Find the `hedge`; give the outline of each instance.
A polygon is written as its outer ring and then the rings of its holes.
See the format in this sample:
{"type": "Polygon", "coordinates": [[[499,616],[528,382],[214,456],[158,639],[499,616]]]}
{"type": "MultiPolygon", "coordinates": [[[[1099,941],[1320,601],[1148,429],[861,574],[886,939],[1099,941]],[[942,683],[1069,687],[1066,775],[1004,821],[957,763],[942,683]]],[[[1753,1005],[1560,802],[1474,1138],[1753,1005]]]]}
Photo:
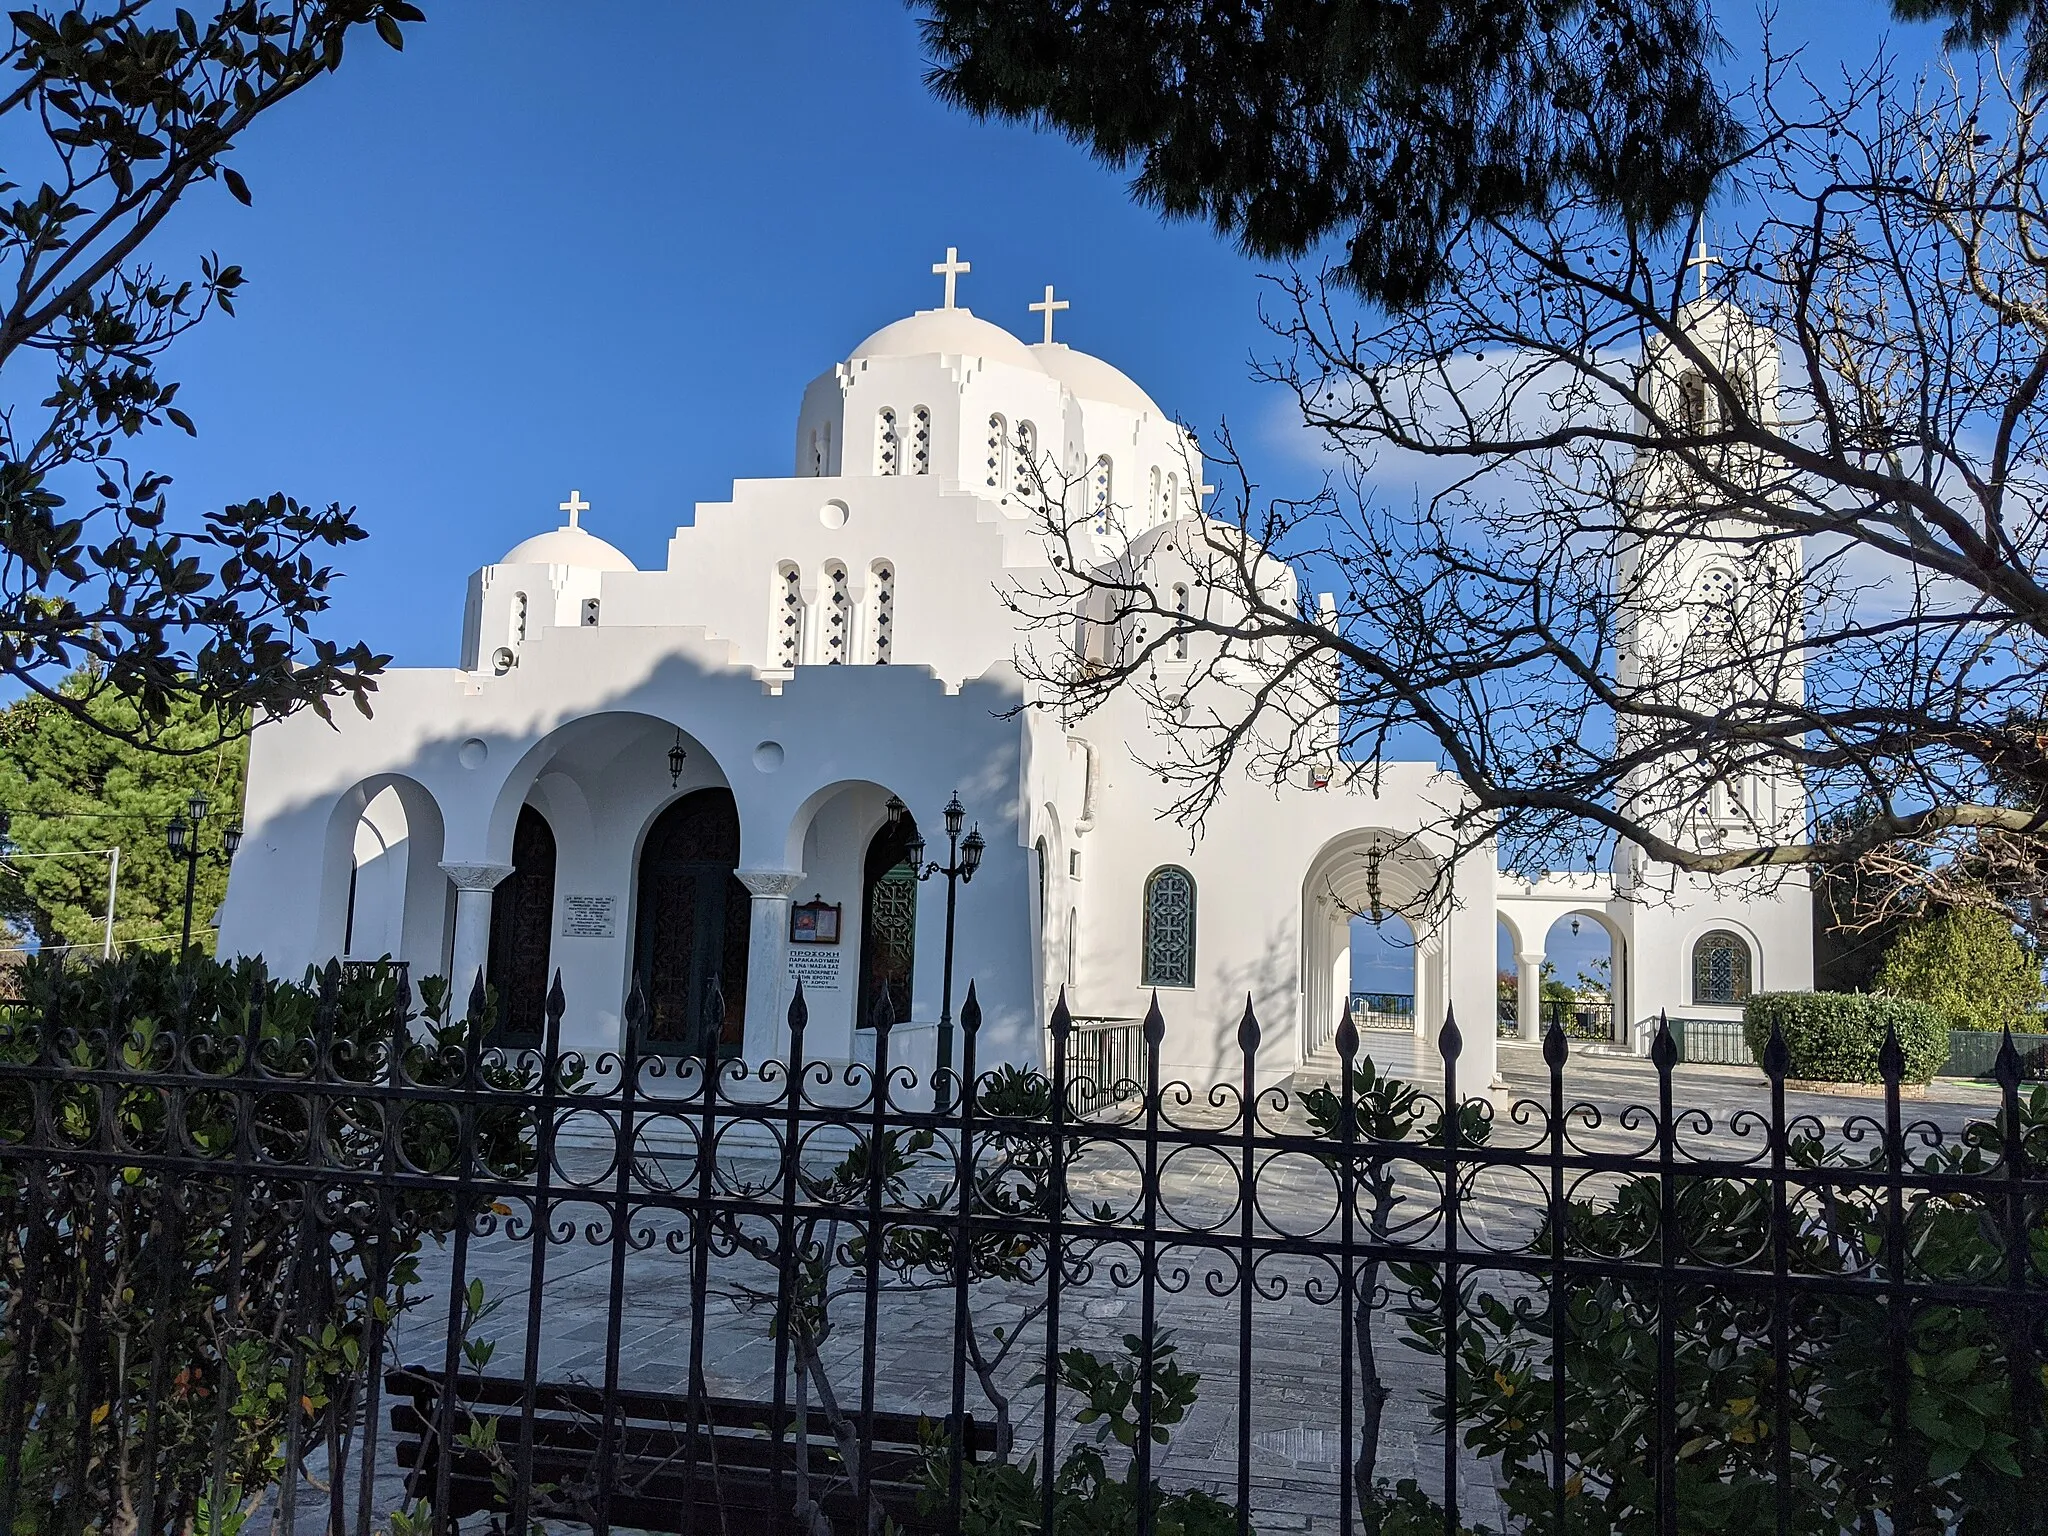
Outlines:
{"type": "Polygon", "coordinates": [[[1815,1081],[1882,1082],[1878,1058],[1889,1026],[1896,1027],[1905,1057],[1903,1082],[1927,1084],[1947,1060],[1949,1027],[1941,1012],[1927,1004],[1899,998],[1863,994],[1778,992],[1754,994],[1745,1002],[1743,1037],[1753,1057],[1761,1065],[1774,1022],[1782,1032],[1790,1053],[1789,1077],[1815,1081]]]}

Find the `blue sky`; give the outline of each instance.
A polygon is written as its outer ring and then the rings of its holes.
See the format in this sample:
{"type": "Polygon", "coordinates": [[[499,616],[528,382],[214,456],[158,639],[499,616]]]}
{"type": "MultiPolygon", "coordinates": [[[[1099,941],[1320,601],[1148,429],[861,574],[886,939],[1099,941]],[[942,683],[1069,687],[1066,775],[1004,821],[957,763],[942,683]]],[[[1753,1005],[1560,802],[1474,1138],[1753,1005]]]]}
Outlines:
{"type": "MultiPolygon", "coordinates": [[[[156,258],[175,266],[213,248],[250,274],[238,318],[202,327],[170,359],[199,438],[154,437],[153,461],[176,475],[175,498],[190,509],[284,489],[306,501],[353,503],[371,538],[351,551],[329,632],[391,652],[400,666],[453,663],[466,574],[546,526],[573,485],[593,504],[586,524],[648,566],[696,500],[723,500],[734,477],[788,474],[800,389],[874,328],[939,298],[929,266],[952,244],[973,264],[960,298],[977,313],[1029,335],[1038,323],[1024,308],[1051,281],[1071,302],[1060,336],[1115,363],[1205,434],[1227,420],[1268,489],[1302,491],[1320,479],[1314,446],[1289,421],[1287,401],[1249,379],[1249,358],[1265,349],[1260,268],[1198,225],[1167,225],[1128,199],[1122,179],[1059,138],[967,119],[930,99],[913,16],[888,0],[716,7],[623,1],[568,7],[525,0],[433,0],[402,55],[360,40],[339,76],[318,83],[246,141],[235,159],[256,195],[252,210],[204,190],[158,236],[156,258]]],[[[1824,61],[1838,47],[1861,57],[1888,22],[1883,5],[1842,0],[1801,6],[1782,21],[1824,61]]],[[[1758,30],[1753,15],[1724,17],[1740,65],[1758,30]]],[[[1902,53],[1925,55],[1931,30],[1895,29],[1902,53]]]]}

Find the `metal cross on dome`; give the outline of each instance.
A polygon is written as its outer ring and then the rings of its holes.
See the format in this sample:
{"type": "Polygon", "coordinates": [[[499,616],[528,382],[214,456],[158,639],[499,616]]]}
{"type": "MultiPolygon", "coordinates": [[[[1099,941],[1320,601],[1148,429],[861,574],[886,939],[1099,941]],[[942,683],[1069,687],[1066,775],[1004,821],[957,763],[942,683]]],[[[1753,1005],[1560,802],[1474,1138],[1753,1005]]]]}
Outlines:
{"type": "Polygon", "coordinates": [[[956,281],[958,276],[972,271],[971,265],[958,259],[957,247],[948,246],[944,262],[932,265],[931,271],[936,275],[942,275],[945,281],[943,308],[952,309],[956,307],[956,281]]]}
{"type": "Polygon", "coordinates": [[[1071,308],[1070,301],[1054,299],[1054,286],[1049,284],[1045,286],[1043,301],[1026,306],[1030,312],[1042,313],[1044,317],[1044,344],[1051,344],[1054,339],[1054,314],[1071,308]]]}
{"type": "Polygon", "coordinates": [[[568,514],[570,528],[580,528],[580,515],[589,509],[589,504],[581,498],[580,490],[572,489],[569,500],[558,504],[558,509],[568,514]]]}

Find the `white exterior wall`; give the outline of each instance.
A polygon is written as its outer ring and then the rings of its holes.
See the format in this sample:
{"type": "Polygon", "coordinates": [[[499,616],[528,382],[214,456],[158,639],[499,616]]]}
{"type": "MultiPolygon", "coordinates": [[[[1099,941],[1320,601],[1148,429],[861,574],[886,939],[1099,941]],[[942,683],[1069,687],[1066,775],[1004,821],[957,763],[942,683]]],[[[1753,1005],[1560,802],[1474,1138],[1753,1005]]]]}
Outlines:
{"type": "MultiPolygon", "coordinates": [[[[1142,980],[1145,879],[1164,863],[1185,867],[1196,883],[1196,984],[1162,991],[1167,1071],[1200,1082],[1237,1075],[1236,1027],[1249,995],[1263,1027],[1259,1072],[1270,1083],[1296,1070],[1342,1006],[1340,905],[1353,900],[1360,852],[1375,835],[1403,844],[1390,879],[1397,906],[1430,882],[1445,853],[1417,835],[1460,790],[1429,763],[1381,764],[1378,789],[1341,764],[1328,787],[1229,785],[1196,841],[1164,815],[1171,791],[1140,766],[1159,744],[1140,700],[1123,695],[1071,730],[1048,712],[1026,710],[1011,660],[1020,638],[1000,593],[1047,566],[1037,511],[1007,483],[986,486],[986,420],[1032,421],[1044,455],[1085,478],[1098,455],[1111,459],[1118,516],[1094,545],[1102,558],[1124,550],[1173,580],[1170,520],[1198,515],[1200,467],[1181,428],[1109,365],[1062,347],[1029,347],[958,310],[926,311],[881,331],[804,393],[792,478],[742,481],[669,540],[665,569],[642,572],[579,526],[537,536],[469,579],[461,666],[396,670],[382,681],[375,718],[294,716],[255,733],[244,841],[222,916],[222,952],[260,953],[288,973],[341,951],[351,864],[360,864],[356,957],[389,951],[429,974],[480,950],[478,881],[507,864],[521,806],[544,814],[557,840],[556,914],[549,958],[569,996],[567,1045],[614,1046],[632,974],[637,862],[648,828],[675,798],[710,784],[730,787],[741,822],[740,878],[754,894],[746,1037],[749,1057],[780,1054],[791,984],[784,958],[787,901],[843,903],[840,983],[810,989],[810,1054],[840,1061],[866,1054],[855,1024],[863,856],[893,793],[917,816],[933,859],[945,854],[940,809],[956,789],[989,842],[980,874],[960,892],[955,1015],[973,978],[984,1010],[982,1062],[1042,1062],[1045,1020],[1063,985],[1075,1014],[1136,1019],[1150,1001],[1142,980]],[[819,665],[833,567],[846,569],[846,665],[819,665]],[[779,651],[785,567],[797,571],[808,633],[794,670],[779,651]],[[564,899],[575,894],[616,899],[610,937],[564,934],[564,899]],[[876,630],[878,561],[894,572],[891,664],[863,665],[876,630]],[[898,414],[898,473],[876,473],[874,420],[884,405],[898,414]],[[915,408],[931,412],[931,465],[914,472],[915,408]],[[449,868],[471,883],[461,931],[449,868]],[[666,756],[679,735],[688,755],[675,783],[666,756]],[[812,473],[812,434],[831,451],[812,473]]],[[[1463,1085],[1492,1079],[1496,870],[1486,850],[1451,871],[1456,904],[1420,918],[1420,1025],[1433,1036],[1448,1004],[1464,1028],[1463,1085]]],[[[894,1057],[921,1069],[932,1061],[942,982],[944,881],[920,887],[911,1023],[895,1031],[894,1057]]],[[[1651,1005],[1693,920],[1722,909],[1710,892],[1684,892],[1666,929],[1635,913],[1628,943],[1642,1004],[1651,1005]]],[[[1755,917],[1766,985],[1802,985],[1811,965],[1800,890],[1755,917]]]]}

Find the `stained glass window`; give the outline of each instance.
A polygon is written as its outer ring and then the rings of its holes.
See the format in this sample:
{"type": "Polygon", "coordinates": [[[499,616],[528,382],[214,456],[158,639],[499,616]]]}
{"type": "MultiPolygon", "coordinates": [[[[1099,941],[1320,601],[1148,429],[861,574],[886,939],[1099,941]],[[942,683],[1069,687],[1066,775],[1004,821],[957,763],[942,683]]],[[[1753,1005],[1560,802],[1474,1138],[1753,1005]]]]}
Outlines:
{"type": "Polygon", "coordinates": [[[1737,934],[1724,930],[1716,930],[1705,935],[1696,943],[1693,953],[1694,1003],[1731,1005],[1743,1002],[1750,994],[1752,987],[1750,950],[1746,942],[1737,934]]]}
{"type": "Polygon", "coordinates": [[[1193,987],[1194,983],[1195,945],[1195,886],[1187,870],[1168,865],[1152,873],[1145,886],[1144,953],[1143,986],[1193,987]]]}

